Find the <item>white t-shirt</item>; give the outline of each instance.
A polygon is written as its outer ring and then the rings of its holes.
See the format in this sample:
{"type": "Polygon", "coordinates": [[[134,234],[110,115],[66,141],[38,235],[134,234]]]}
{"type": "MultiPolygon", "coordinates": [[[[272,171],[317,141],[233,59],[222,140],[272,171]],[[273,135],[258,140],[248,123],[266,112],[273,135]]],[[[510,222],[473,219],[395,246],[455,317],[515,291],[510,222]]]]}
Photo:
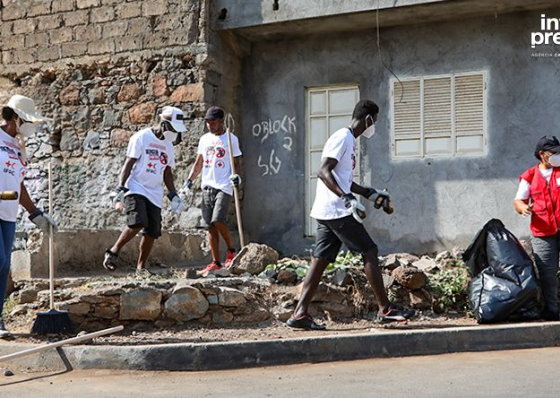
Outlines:
{"type": "MultiPolygon", "coordinates": [[[[530,193],[530,183],[525,180],[521,179],[519,184],[517,194],[516,192],[515,200],[525,200],[529,199],[530,193]]],[[[543,169],[539,168],[540,173],[549,185],[550,180],[553,170],[552,168],[547,169],[543,169]]]]}
{"type": "MultiPolygon", "coordinates": [[[[200,139],[197,153],[203,156],[203,164],[201,182],[202,189],[207,186],[221,190],[229,195],[233,195],[233,189],[229,178],[232,174],[230,160],[230,155],[227,134],[225,133],[219,136],[209,132],[202,136],[200,139]]],[[[242,155],[237,137],[232,132],[231,137],[234,158],[242,155]]]]}
{"type": "Polygon", "coordinates": [[[172,143],[166,140],[160,140],[153,132],[151,128],[147,128],[135,133],[131,138],[128,145],[127,153],[127,157],[137,159],[137,160],[125,185],[129,190],[128,194],[138,194],[144,196],[153,204],[161,208],[163,203],[163,178],[166,167],[175,168],[175,161],[173,147],[172,143]]]}
{"type": "MultiPolygon", "coordinates": [[[[26,169],[27,163],[22,160],[21,155],[21,151],[17,139],[11,136],[0,127],[0,191],[17,191],[19,196],[21,189],[21,183],[26,173],[26,169]]],[[[0,200],[0,219],[4,221],[15,222],[17,219],[19,204],[19,200],[0,200]]]]}
{"type": "MultiPolygon", "coordinates": [[[[332,171],[332,173],[338,185],[344,193],[350,193],[353,179],[353,173],[356,166],[356,159],[355,155],[356,145],[356,140],[349,128],[343,128],[336,131],[327,141],[323,150],[321,159],[330,158],[336,159],[338,162],[332,171]]],[[[317,185],[315,200],[310,215],[314,218],[320,220],[328,220],[341,218],[352,214],[345,206],[342,200],[333,192],[319,179],[317,185]]]]}

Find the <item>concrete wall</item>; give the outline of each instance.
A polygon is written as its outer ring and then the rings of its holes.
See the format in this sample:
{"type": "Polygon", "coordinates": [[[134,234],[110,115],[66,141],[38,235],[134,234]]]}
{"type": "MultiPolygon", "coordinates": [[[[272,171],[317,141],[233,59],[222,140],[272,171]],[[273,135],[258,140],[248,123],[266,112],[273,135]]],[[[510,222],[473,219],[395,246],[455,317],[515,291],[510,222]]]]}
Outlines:
{"type": "MultiPolygon", "coordinates": [[[[500,218],[518,236],[528,236],[528,221],[520,219],[511,208],[519,173],[536,163],[532,153],[537,139],[544,134],[558,134],[558,113],[555,108],[560,99],[560,87],[555,82],[560,71],[560,63],[557,59],[531,58],[530,32],[539,29],[540,12],[525,12],[500,16],[382,29],[381,36],[384,57],[398,77],[407,77],[483,70],[488,72],[488,155],[483,157],[394,160],[390,154],[390,74],[380,63],[374,30],[350,34],[311,36],[295,39],[253,43],[251,55],[244,60],[242,111],[244,125],[248,127],[266,120],[281,120],[285,115],[295,120],[292,152],[283,149],[283,134],[270,135],[265,141],[245,131],[246,193],[244,208],[249,236],[287,253],[305,252],[314,241],[304,238],[305,202],[305,87],[357,82],[360,87],[361,97],[375,100],[381,108],[375,137],[368,141],[361,137],[363,184],[378,187],[387,187],[394,197],[395,214],[388,216],[368,205],[369,216],[365,224],[383,252],[396,251],[426,252],[456,245],[467,245],[480,227],[491,218],[500,218]],[[272,150],[282,165],[280,171],[263,176],[263,168],[259,166],[259,157],[269,160],[272,150]]],[[[544,10],[549,15],[560,15],[560,9],[544,10]]]]}

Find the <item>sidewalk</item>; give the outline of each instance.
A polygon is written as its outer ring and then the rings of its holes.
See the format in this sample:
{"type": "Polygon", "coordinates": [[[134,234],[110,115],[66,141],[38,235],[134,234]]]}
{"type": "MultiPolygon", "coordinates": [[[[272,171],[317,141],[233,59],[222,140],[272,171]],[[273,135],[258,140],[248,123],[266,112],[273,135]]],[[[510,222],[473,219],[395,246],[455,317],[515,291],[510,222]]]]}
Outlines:
{"type": "MultiPolygon", "coordinates": [[[[243,368],[319,362],[340,361],[371,358],[442,354],[446,353],[547,347],[560,346],[560,322],[526,323],[491,326],[457,327],[438,329],[395,331],[376,330],[368,333],[330,336],[327,330],[324,336],[318,336],[274,340],[130,346],[98,346],[94,345],[66,346],[59,350],[60,354],[55,350],[18,359],[0,364],[0,368],[23,369],[30,371],[57,371],[69,368],[80,369],[198,371],[243,368]]],[[[28,344],[11,344],[7,342],[0,344],[0,356],[33,347],[28,344]]]]}

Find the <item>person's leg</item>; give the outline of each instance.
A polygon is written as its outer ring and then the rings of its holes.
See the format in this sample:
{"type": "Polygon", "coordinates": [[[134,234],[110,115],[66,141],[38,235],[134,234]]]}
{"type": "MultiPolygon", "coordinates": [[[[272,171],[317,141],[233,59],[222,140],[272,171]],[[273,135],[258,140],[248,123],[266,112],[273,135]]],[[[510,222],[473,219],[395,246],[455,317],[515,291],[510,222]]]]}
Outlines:
{"type": "Polygon", "coordinates": [[[227,218],[229,209],[229,205],[232,199],[232,196],[227,194],[222,191],[218,191],[215,198],[213,211],[212,218],[212,223],[216,228],[224,240],[227,246],[227,249],[231,251],[235,249],[232,241],[231,234],[228,227],[226,223],[227,218]]]}
{"type": "Polygon", "coordinates": [[[119,237],[115,243],[109,250],[117,255],[123,247],[139,233],[142,229],[142,227],[136,227],[134,228],[126,227],[121,233],[119,237]]]}
{"type": "Polygon", "coordinates": [[[368,281],[374,292],[379,310],[383,310],[390,305],[384,285],[381,271],[379,266],[378,255],[378,249],[376,247],[363,254],[364,268],[368,281]]]}
{"type": "Polygon", "coordinates": [[[296,318],[302,317],[308,315],[308,308],[320,282],[324,271],[330,262],[329,259],[313,257],[310,268],[308,270],[303,283],[301,295],[293,315],[296,318]]]}
{"type": "Polygon", "coordinates": [[[6,293],[11,261],[11,253],[15,236],[15,222],[11,222],[0,220],[0,318],[1,320],[6,293]]]}
{"type": "Polygon", "coordinates": [[[137,264],[137,269],[142,269],[146,268],[146,264],[153,247],[155,240],[152,236],[144,235],[141,240],[139,248],[139,256],[137,264]]]}
{"type": "Polygon", "coordinates": [[[559,257],[559,248],[557,235],[548,237],[532,237],[531,240],[535,261],[539,274],[539,280],[545,305],[545,309],[542,314],[554,318],[558,318],[558,277],[557,277],[559,257]]]}
{"type": "Polygon", "coordinates": [[[229,251],[230,250],[236,250],[233,246],[231,235],[231,234],[228,227],[224,222],[218,221],[214,223],[214,228],[217,230],[224,240],[229,251]]]}
{"type": "Polygon", "coordinates": [[[215,224],[211,224],[208,230],[209,242],[212,258],[214,262],[219,263],[220,263],[219,240],[219,233],[218,229],[215,224]]]}

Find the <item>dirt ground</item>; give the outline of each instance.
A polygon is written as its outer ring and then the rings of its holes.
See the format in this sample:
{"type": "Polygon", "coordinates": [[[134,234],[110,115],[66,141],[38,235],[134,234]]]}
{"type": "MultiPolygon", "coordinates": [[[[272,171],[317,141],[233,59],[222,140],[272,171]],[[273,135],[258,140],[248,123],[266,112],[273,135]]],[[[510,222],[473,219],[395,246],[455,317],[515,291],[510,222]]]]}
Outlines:
{"type": "MultiPolygon", "coordinates": [[[[276,320],[272,320],[256,325],[208,325],[194,322],[177,327],[173,327],[165,329],[150,329],[137,325],[130,324],[125,326],[125,330],[120,333],[108,336],[100,337],[86,344],[109,345],[137,345],[183,343],[195,343],[237,341],[249,341],[294,338],[314,336],[330,336],[334,335],[382,332],[397,330],[415,330],[422,329],[473,326],[477,324],[475,319],[457,315],[440,316],[431,313],[427,314],[420,313],[413,319],[405,323],[398,323],[378,324],[372,319],[355,320],[348,323],[319,320],[327,324],[327,331],[309,331],[295,330],[276,320]]],[[[42,343],[60,340],[62,336],[55,335],[39,336],[29,334],[32,324],[27,323],[18,325],[7,323],[7,327],[14,335],[12,341],[20,343],[42,343]]]]}

